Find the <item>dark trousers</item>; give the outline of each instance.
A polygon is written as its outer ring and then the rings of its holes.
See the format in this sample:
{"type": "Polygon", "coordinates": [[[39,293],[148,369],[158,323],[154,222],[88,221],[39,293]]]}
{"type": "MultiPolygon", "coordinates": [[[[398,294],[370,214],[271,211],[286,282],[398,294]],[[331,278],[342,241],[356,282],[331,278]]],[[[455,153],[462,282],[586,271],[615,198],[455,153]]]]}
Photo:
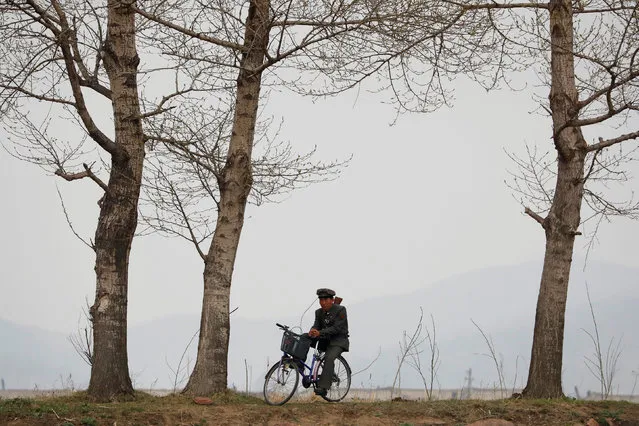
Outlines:
{"type": "Polygon", "coordinates": [[[326,389],[329,389],[331,386],[334,369],[334,362],[337,357],[345,350],[338,346],[333,345],[329,345],[325,352],[325,356],[322,373],[320,376],[318,383],[318,387],[326,389]]]}

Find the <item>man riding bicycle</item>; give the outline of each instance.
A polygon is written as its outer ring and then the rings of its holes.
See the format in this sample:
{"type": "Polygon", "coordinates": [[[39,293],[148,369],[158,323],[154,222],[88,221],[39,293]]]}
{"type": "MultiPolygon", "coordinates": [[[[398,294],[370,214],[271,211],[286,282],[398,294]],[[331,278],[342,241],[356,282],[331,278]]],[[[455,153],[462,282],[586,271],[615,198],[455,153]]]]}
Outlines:
{"type": "Polygon", "coordinates": [[[336,303],[335,296],[335,291],[327,288],[319,288],[316,293],[318,297],[321,308],[316,310],[314,323],[308,334],[311,338],[319,340],[319,349],[325,350],[325,359],[322,373],[315,389],[316,394],[322,396],[326,395],[329,388],[330,388],[334,369],[334,361],[341,353],[349,350],[349,339],[347,313],[346,308],[339,304],[340,298],[336,303]]]}

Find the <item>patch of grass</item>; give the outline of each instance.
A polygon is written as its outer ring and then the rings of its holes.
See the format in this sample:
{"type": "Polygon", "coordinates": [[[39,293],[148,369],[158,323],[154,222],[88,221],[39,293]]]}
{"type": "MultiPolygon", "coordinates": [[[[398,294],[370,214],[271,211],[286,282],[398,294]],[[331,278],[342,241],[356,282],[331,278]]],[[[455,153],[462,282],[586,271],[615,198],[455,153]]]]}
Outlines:
{"type": "Polygon", "coordinates": [[[215,394],[210,398],[215,402],[213,403],[228,404],[247,404],[264,403],[264,401],[260,398],[242,393],[229,390],[228,391],[215,394]]]}
{"type": "Polygon", "coordinates": [[[134,413],[140,413],[148,411],[148,407],[141,406],[135,405],[128,405],[124,407],[120,411],[122,415],[127,416],[134,413]]]}
{"type": "Polygon", "coordinates": [[[607,420],[608,418],[614,422],[618,422],[620,420],[620,416],[623,412],[623,410],[613,410],[605,409],[599,413],[595,416],[595,420],[601,425],[607,425],[609,424],[607,420]]]}
{"type": "Polygon", "coordinates": [[[14,398],[16,399],[0,400],[0,416],[28,417],[41,418],[45,417],[50,413],[57,413],[60,415],[66,414],[69,410],[68,404],[52,399],[45,399],[39,400],[20,398],[14,398]]]}
{"type": "Polygon", "coordinates": [[[78,409],[79,409],[80,412],[84,414],[88,413],[91,409],[91,407],[86,403],[84,403],[80,405],[78,409]]]}
{"type": "Polygon", "coordinates": [[[33,400],[24,398],[14,398],[16,399],[0,400],[0,414],[14,415],[18,416],[24,414],[22,413],[30,412],[33,406],[34,402],[33,400]]]}

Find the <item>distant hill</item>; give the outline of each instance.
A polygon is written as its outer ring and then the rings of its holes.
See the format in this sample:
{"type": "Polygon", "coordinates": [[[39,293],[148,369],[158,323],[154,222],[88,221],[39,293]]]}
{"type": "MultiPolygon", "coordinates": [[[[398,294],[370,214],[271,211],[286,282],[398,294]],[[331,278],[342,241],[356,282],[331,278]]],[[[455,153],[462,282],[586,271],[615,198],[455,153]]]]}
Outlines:
{"type": "MultiPolygon", "coordinates": [[[[466,370],[472,367],[475,386],[491,384],[498,380],[493,361],[484,355],[488,350],[483,338],[471,320],[478,324],[484,332],[492,337],[497,352],[502,355],[507,382],[512,386],[515,374],[515,363],[518,362],[518,386],[525,384],[531,347],[535,312],[542,266],[529,263],[520,265],[488,268],[459,275],[442,281],[431,287],[408,294],[353,304],[350,310],[352,318],[366,318],[368,330],[383,330],[382,353],[387,356],[386,362],[372,369],[373,376],[383,374],[389,385],[393,378],[387,373],[394,364],[399,341],[404,330],[410,332],[414,330],[421,305],[429,324],[431,313],[434,317],[440,350],[441,365],[439,375],[442,386],[448,388],[462,385],[466,370]]],[[[584,366],[584,356],[591,355],[593,347],[582,328],[592,331],[592,321],[587,301],[585,286],[587,280],[603,344],[607,345],[611,337],[623,338],[623,353],[619,363],[619,382],[628,393],[632,387],[632,371],[639,369],[639,337],[634,328],[639,322],[639,270],[610,264],[590,263],[585,273],[580,269],[582,264],[574,262],[567,306],[564,351],[564,383],[566,392],[572,392],[574,387],[595,389],[596,383],[584,366]]],[[[366,340],[361,344],[369,351],[375,350],[375,338],[366,340]]],[[[403,379],[405,384],[414,383],[403,379]]]]}
{"type": "Polygon", "coordinates": [[[66,335],[49,331],[35,327],[24,326],[0,319],[0,378],[4,379],[5,387],[16,389],[32,389],[36,388],[45,389],[79,386],[84,386],[88,380],[88,366],[81,361],[68,341],[66,335]]]}
{"type": "MultiPolygon", "coordinates": [[[[398,344],[404,331],[412,333],[416,326],[421,306],[424,311],[424,325],[430,326],[430,314],[434,318],[440,354],[439,386],[443,388],[461,388],[468,370],[472,369],[474,387],[491,387],[498,381],[494,363],[487,355],[489,349],[471,319],[491,338],[502,362],[508,387],[520,386],[526,381],[541,268],[540,264],[527,264],[487,268],[458,275],[411,293],[358,301],[346,300],[342,303],[348,307],[351,336],[351,352],[345,355],[355,372],[364,368],[379,354],[379,358],[370,368],[354,377],[353,385],[359,387],[388,386],[392,384],[397,367],[398,344]]],[[[586,298],[585,282],[588,282],[604,349],[612,336],[622,339],[622,355],[618,365],[618,393],[630,393],[634,382],[633,370],[639,371],[639,337],[634,329],[639,319],[639,269],[592,262],[584,273],[577,262],[573,268],[567,309],[564,360],[564,391],[570,394],[576,385],[584,394],[586,389],[597,390],[599,386],[584,366],[584,356],[591,355],[593,347],[583,329],[592,331],[592,321],[586,298]]],[[[89,370],[73,351],[65,336],[0,320],[0,374],[9,388],[58,387],[70,373],[77,386],[87,386],[89,370]]],[[[169,388],[182,385],[195,360],[197,336],[185,352],[187,344],[199,326],[199,314],[167,317],[129,328],[129,356],[132,379],[137,388],[169,388]],[[181,372],[175,372],[182,356],[181,372]]],[[[233,314],[229,359],[229,385],[244,390],[248,371],[251,390],[260,390],[266,366],[278,357],[281,334],[273,323],[300,324],[301,312],[294,316],[274,313],[273,317],[260,320],[249,320],[233,314]]],[[[401,374],[402,387],[421,387],[419,377],[406,365],[401,374]]],[[[302,327],[305,331],[312,322],[312,308],[303,316],[302,327]]],[[[421,363],[428,363],[425,352],[421,363]]]]}

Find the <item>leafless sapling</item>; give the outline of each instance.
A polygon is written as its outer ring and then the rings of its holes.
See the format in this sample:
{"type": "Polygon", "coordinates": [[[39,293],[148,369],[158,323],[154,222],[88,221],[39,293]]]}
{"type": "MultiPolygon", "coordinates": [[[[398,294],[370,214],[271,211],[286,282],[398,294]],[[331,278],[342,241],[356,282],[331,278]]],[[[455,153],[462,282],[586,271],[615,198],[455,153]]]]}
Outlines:
{"type": "Polygon", "coordinates": [[[498,378],[499,394],[502,399],[504,397],[505,385],[504,372],[503,359],[498,359],[497,351],[496,351],[494,343],[491,336],[486,334],[481,328],[475,321],[471,319],[471,321],[481,334],[489,350],[489,354],[483,354],[492,360],[495,366],[498,378]]]}
{"type": "Polygon", "coordinates": [[[587,334],[591,341],[593,346],[593,354],[589,356],[585,356],[585,364],[592,375],[596,378],[600,385],[601,398],[605,400],[609,398],[612,394],[614,381],[617,371],[617,363],[622,353],[621,348],[621,338],[615,343],[615,337],[611,338],[606,350],[602,350],[601,340],[599,329],[590,294],[588,285],[586,282],[586,293],[593,326],[593,333],[583,328],[582,330],[587,334]]]}

